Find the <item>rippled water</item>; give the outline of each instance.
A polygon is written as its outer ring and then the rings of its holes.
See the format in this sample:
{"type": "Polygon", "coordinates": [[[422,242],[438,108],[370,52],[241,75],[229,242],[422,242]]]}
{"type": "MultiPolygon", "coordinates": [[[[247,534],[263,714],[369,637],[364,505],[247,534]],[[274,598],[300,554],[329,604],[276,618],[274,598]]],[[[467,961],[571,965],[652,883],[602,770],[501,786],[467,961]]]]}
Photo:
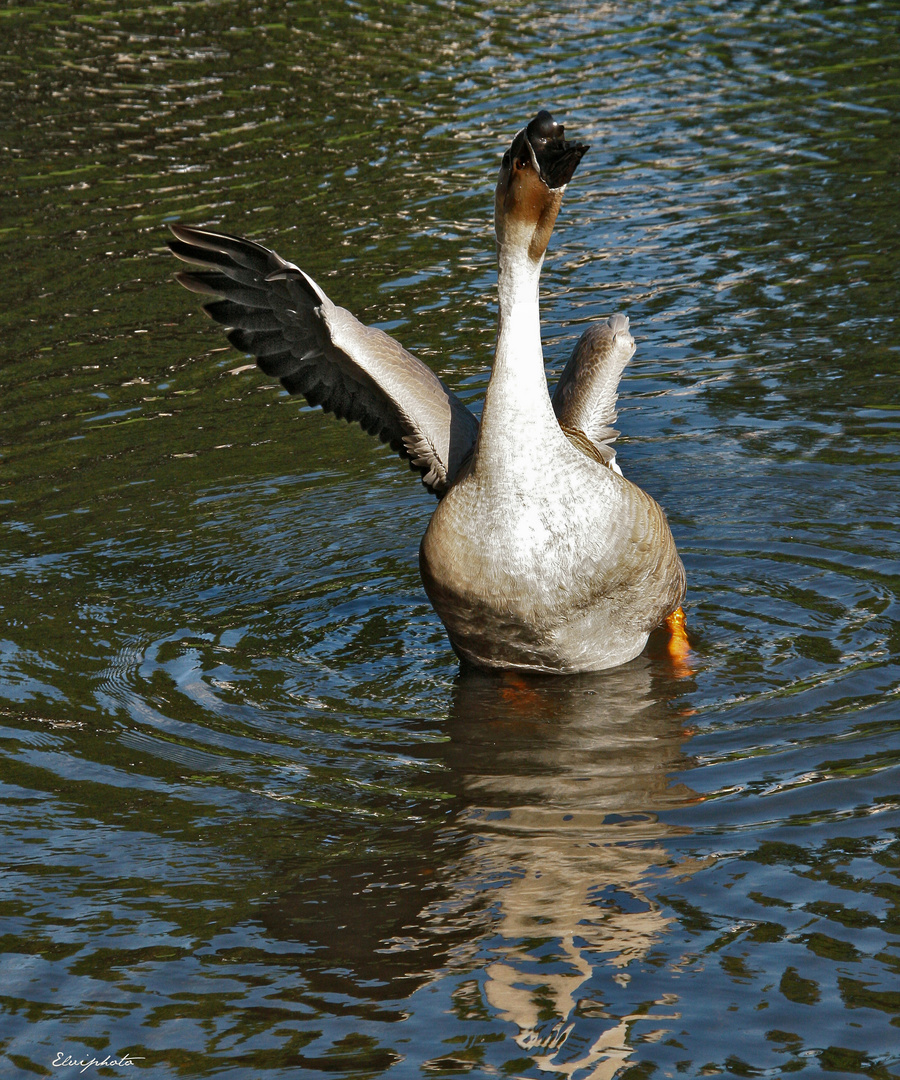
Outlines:
{"type": "Polygon", "coordinates": [[[367,1076],[564,1075],[580,1080],[677,1076],[900,1076],[900,636],[897,595],[900,26],[892,3],[663,2],[527,4],[209,1],[135,6],[85,1],[0,7],[2,333],[0,729],[3,842],[0,1046],[3,1077],[82,1075],[71,1061],[131,1054],[134,1066],[87,1067],[95,1075],[367,1076]],[[658,640],[626,668],[593,677],[523,681],[462,675],[417,577],[416,549],[434,502],[386,448],[285,396],[249,367],[171,279],[165,222],[209,223],[260,238],[307,268],[338,302],[392,331],[473,403],[482,397],[494,336],[492,185],[503,144],[542,105],[592,147],[568,191],[544,275],[545,354],[554,375],[588,319],[627,311],[639,348],[622,385],[620,458],[627,472],[665,505],[689,573],[690,665],[674,669],[658,640]]]}

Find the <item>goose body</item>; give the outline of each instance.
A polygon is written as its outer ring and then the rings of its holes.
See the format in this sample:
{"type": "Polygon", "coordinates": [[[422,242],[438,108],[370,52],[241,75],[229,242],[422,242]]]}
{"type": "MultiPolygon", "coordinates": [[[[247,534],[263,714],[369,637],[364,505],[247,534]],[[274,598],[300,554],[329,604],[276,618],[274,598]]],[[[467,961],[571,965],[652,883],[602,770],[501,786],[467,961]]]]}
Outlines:
{"type": "Polygon", "coordinates": [[[685,574],[663,511],[651,497],[621,475],[613,450],[616,392],[620,374],[635,348],[626,317],[619,315],[589,328],[581,337],[551,400],[542,363],[538,294],[540,270],[564,190],[587,147],[565,141],[563,127],[542,111],[515,137],[502,162],[494,206],[499,268],[499,321],[496,353],[480,425],[462,402],[425,366],[382,331],[367,327],[333,303],[302,270],[252,241],[179,225],[169,246],[177,257],[202,268],[177,275],[187,289],[225,298],[205,305],[212,317],[233,328],[228,338],[241,350],[255,354],[262,371],[279,378],[289,391],[361,425],[398,449],[440,500],[420,545],[420,567],[425,588],[460,659],[480,667],[559,673],[602,670],[628,661],[641,652],[651,631],[679,608],[685,589],[685,574]]]}

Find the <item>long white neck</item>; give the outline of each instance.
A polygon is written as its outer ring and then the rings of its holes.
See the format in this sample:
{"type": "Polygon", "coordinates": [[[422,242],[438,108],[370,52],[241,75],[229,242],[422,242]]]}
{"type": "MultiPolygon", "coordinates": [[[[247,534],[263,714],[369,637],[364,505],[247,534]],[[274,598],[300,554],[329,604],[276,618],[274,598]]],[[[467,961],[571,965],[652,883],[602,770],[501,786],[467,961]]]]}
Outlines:
{"type": "Polygon", "coordinates": [[[520,245],[506,245],[499,248],[499,324],[495,358],[486,396],[475,458],[475,471],[481,466],[499,479],[532,471],[547,456],[548,444],[562,435],[550,401],[542,355],[539,307],[539,280],[543,257],[536,260],[530,258],[520,245]]]}

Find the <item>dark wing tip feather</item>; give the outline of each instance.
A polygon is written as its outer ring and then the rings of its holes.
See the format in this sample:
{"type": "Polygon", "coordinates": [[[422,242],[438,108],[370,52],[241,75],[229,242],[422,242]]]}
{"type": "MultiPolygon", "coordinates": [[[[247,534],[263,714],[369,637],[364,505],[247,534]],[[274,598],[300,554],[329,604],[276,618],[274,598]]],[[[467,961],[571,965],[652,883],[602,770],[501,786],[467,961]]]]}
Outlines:
{"type": "Polygon", "coordinates": [[[266,282],[288,281],[297,284],[317,305],[323,301],[323,295],[308,276],[302,270],[290,264],[286,264],[266,276],[266,282]]]}

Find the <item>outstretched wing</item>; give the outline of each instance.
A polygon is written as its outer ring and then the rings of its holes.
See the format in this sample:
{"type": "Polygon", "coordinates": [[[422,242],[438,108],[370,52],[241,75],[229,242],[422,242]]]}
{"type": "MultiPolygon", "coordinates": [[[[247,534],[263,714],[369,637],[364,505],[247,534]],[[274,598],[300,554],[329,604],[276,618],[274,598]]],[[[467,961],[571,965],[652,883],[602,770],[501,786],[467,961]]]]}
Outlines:
{"type": "Polygon", "coordinates": [[[618,313],[603,323],[595,323],[582,334],[557,384],[552,401],[553,407],[561,426],[584,434],[595,447],[603,461],[618,471],[613,444],[618,433],[613,426],[616,420],[617,388],[623,369],[635,351],[635,342],[629,331],[629,319],[618,313]]]}
{"type": "Polygon", "coordinates": [[[237,349],[254,355],[263,373],[278,378],[291,394],[302,394],[308,402],[349,421],[357,421],[365,430],[388,443],[421,472],[424,485],[439,496],[446,491],[475,442],[478,426],[476,418],[429,368],[380,329],[365,326],[346,310],[333,304],[308,275],[270,250],[247,239],[181,225],[171,225],[176,239],[167,245],[178,258],[202,269],[179,272],[175,278],[190,291],[221,298],[203,306],[215,320],[231,328],[227,338],[237,349]]]}

